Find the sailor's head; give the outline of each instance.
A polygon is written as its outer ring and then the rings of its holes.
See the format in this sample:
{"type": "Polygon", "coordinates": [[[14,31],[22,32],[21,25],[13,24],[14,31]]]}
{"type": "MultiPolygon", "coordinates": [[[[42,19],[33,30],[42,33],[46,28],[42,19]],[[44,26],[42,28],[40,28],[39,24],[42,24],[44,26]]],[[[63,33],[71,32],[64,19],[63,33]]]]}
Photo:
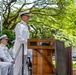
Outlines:
{"type": "Polygon", "coordinates": [[[28,22],[30,15],[30,11],[28,10],[25,11],[20,13],[19,15],[23,21],[28,22]]]}
{"type": "Polygon", "coordinates": [[[8,36],[5,34],[0,37],[0,41],[1,43],[6,45],[8,41],[8,36]]]}

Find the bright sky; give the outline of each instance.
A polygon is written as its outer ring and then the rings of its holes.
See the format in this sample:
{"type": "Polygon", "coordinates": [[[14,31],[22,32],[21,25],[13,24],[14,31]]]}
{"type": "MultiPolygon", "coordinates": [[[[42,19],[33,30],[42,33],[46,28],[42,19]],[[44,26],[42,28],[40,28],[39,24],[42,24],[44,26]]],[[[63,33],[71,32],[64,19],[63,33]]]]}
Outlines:
{"type": "Polygon", "coordinates": [[[26,0],[27,3],[35,1],[36,0],[26,0]]]}

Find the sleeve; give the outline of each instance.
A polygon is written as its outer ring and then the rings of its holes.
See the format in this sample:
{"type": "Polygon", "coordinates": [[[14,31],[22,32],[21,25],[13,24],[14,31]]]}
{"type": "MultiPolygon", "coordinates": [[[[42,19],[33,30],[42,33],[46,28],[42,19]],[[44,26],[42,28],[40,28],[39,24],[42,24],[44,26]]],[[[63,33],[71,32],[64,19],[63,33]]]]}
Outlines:
{"type": "Polygon", "coordinates": [[[28,41],[23,38],[23,34],[22,34],[24,29],[23,25],[19,25],[19,23],[16,27],[15,32],[16,30],[17,39],[22,43],[23,43],[27,42],[28,41]]]}
{"type": "Polygon", "coordinates": [[[5,48],[1,47],[0,48],[0,58],[4,58],[2,59],[6,62],[10,62],[12,61],[8,59],[5,55],[4,51],[2,50],[5,48]]]}
{"type": "Polygon", "coordinates": [[[16,57],[15,56],[14,52],[13,51],[13,47],[11,47],[8,51],[12,58],[16,57]]]}
{"type": "Polygon", "coordinates": [[[7,51],[8,58],[12,63],[13,60],[9,52],[7,51]]]}

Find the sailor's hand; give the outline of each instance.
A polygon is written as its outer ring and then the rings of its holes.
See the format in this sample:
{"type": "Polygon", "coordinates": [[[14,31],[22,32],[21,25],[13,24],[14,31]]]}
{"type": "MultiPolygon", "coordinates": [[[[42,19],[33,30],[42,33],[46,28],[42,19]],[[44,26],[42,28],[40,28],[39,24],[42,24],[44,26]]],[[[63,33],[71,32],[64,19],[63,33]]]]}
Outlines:
{"type": "Polygon", "coordinates": [[[15,61],[10,62],[13,64],[15,64],[15,61]]]}

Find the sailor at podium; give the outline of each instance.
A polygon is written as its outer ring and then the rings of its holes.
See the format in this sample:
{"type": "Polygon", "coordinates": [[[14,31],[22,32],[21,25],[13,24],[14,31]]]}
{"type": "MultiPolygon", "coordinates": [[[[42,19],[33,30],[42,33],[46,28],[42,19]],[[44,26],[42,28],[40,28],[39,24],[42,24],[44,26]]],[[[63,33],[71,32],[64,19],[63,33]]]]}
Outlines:
{"type": "MultiPolygon", "coordinates": [[[[24,47],[24,67],[27,69],[26,66],[27,68],[26,64],[27,56],[27,40],[29,37],[29,29],[26,23],[27,23],[30,17],[30,11],[28,10],[25,11],[20,13],[19,15],[21,19],[21,22],[18,23],[15,28],[15,33],[16,35],[14,47],[14,52],[15,54],[18,50],[21,44],[22,45],[23,43],[24,47]]],[[[17,61],[14,63],[16,64],[15,67],[15,74],[13,75],[17,75],[19,71],[18,67],[19,68],[22,66],[21,61],[22,63],[21,59],[22,61],[21,54],[19,54],[17,61]]],[[[28,75],[28,71],[26,70],[23,71],[26,71],[24,75],[28,75]]],[[[20,51],[20,53],[21,53],[21,52],[20,51]]]]}

